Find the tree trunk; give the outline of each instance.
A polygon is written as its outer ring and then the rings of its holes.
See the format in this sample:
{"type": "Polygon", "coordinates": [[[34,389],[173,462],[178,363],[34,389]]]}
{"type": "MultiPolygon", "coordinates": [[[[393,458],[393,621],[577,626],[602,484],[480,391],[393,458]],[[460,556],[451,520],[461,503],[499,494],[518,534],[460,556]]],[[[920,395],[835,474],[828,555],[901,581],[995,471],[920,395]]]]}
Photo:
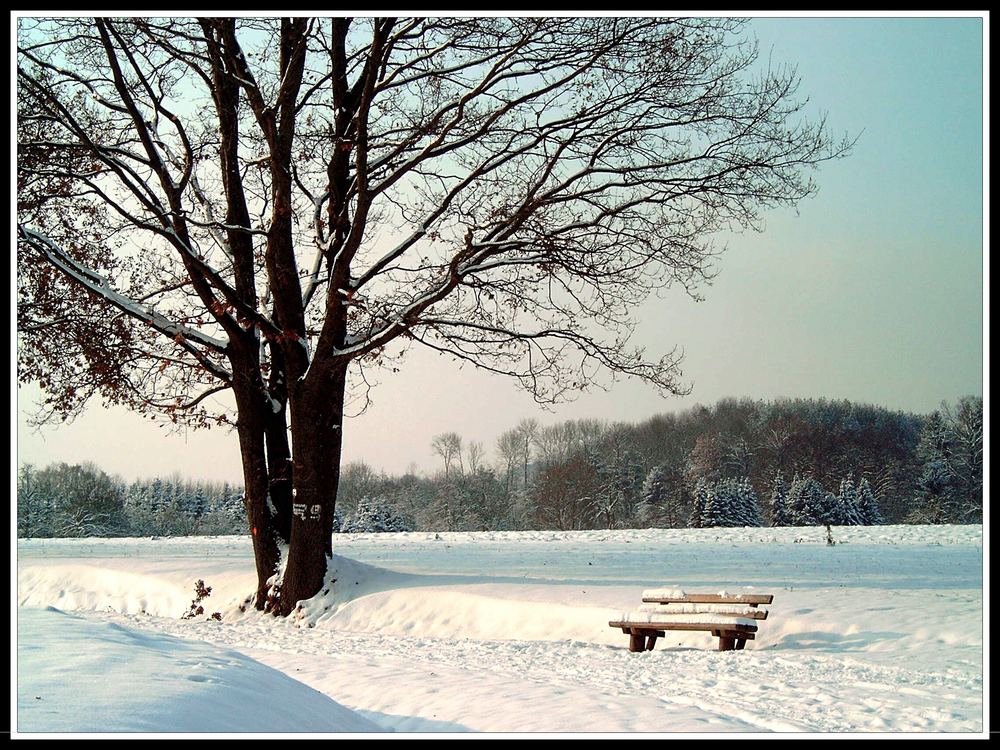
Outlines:
{"type": "Polygon", "coordinates": [[[277,534],[286,544],[290,542],[292,511],[292,477],[293,469],[287,431],[287,385],[285,381],[285,366],[284,357],[280,346],[270,346],[272,365],[268,386],[272,400],[272,407],[267,416],[266,439],[270,497],[275,513],[274,523],[277,534]]]}
{"type": "Polygon", "coordinates": [[[274,524],[277,535],[286,543],[290,542],[292,511],[293,468],[288,441],[285,406],[282,406],[279,412],[272,414],[266,429],[266,438],[269,484],[269,493],[274,509],[274,524]]]}
{"type": "Polygon", "coordinates": [[[267,506],[268,484],[263,425],[258,424],[260,409],[248,409],[239,403],[246,400],[247,396],[240,397],[240,389],[235,388],[240,415],[237,428],[239,438],[245,486],[244,501],[251,533],[258,579],[255,603],[256,609],[264,609],[268,591],[268,581],[278,570],[279,554],[270,511],[267,506]]]}
{"type": "Polygon", "coordinates": [[[277,571],[280,558],[272,515],[268,505],[268,471],[265,449],[265,432],[270,411],[265,400],[265,391],[259,368],[256,338],[248,337],[244,340],[234,340],[230,355],[233,372],[233,392],[236,400],[238,417],[237,427],[244,478],[244,502],[251,534],[258,580],[255,602],[256,609],[264,609],[268,593],[268,581],[277,571]]]}
{"type": "Polygon", "coordinates": [[[321,590],[327,569],[327,561],[332,555],[333,520],[340,474],[344,399],[346,384],[346,369],[340,366],[325,376],[313,371],[306,382],[300,383],[290,393],[292,448],[294,458],[291,538],[287,564],[274,607],[275,613],[284,616],[293,612],[298,601],[310,598],[321,590]]]}

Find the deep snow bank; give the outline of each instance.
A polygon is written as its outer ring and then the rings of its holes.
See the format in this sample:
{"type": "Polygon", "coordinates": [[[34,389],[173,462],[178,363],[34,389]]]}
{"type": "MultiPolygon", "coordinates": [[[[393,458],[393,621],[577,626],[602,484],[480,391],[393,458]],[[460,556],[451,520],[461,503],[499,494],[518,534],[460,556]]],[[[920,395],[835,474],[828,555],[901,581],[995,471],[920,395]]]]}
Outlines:
{"type": "Polygon", "coordinates": [[[157,633],[142,632],[110,623],[96,623],[49,608],[18,610],[17,683],[17,731],[22,732],[218,732],[377,732],[383,729],[317,691],[263,664],[230,650],[157,633]]]}

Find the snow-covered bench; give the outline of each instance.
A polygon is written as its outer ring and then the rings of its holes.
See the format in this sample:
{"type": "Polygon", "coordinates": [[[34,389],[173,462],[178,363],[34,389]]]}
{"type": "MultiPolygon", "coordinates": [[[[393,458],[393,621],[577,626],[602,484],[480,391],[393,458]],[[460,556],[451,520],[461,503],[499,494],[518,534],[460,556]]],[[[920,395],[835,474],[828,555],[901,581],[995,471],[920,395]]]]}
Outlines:
{"type": "Polygon", "coordinates": [[[758,609],[758,605],[772,603],[773,594],[752,594],[738,595],[721,592],[713,594],[688,594],[678,589],[664,590],[644,590],[642,598],[644,604],[638,611],[624,612],[616,619],[609,622],[610,627],[619,628],[630,637],[629,651],[653,650],[657,637],[664,637],[667,630],[695,631],[708,631],[719,640],[719,651],[742,650],[747,640],[754,640],[758,622],[767,618],[768,610],[758,609]]]}

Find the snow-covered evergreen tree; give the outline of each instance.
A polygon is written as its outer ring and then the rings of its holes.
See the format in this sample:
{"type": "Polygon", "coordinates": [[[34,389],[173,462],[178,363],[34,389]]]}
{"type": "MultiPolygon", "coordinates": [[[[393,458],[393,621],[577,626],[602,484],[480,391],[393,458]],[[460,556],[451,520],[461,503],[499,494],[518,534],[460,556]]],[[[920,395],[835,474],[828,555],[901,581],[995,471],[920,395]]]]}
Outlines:
{"type": "Polygon", "coordinates": [[[245,507],[244,495],[242,489],[226,483],[223,488],[222,495],[223,510],[231,519],[235,533],[248,533],[247,522],[247,513],[245,507]]]}
{"type": "Polygon", "coordinates": [[[815,525],[830,522],[824,519],[829,518],[831,511],[827,494],[816,480],[809,476],[793,480],[788,491],[786,506],[787,519],[790,525],[799,526],[815,525]]]}
{"type": "Polygon", "coordinates": [[[739,519],[743,522],[739,525],[750,527],[758,527],[763,525],[759,501],[749,478],[745,477],[737,484],[738,495],[739,501],[737,506],[739,510],[739,519]]]}
{"type": "Polygon", "coordinates": [[[864,525],[864,520],[860,508],[857,490],[851,477],[847,477],[841,481],[838,497],[838,517],[837,524],[849,526],[864,525]]]}
{"type": "Polygon", "coordinates": [[[152,513],[156,514],[165,510],[168,506],[170,502],[168,495],[168,490],[163,481],[157,477],[153,481],[148,488],[147,502],[152,513]]]}
{"type": "Polygon", "coordinates": [[[886,523],[878,503],[868,482],[867,478],[862,478],[859,483],[857,489],[859,511],[864,525],[882,525],[886,523]]]}
{"type": "Polygon", "coordinates": [[[772,487],[770,499],[770,526],[775,527],[786,526],[791,525],[788,518],[787,505],[787,499],[788,489],[784,481],[782,474],[780,472],[776,474],[772,487]]]}
{"type": "Polygon", "coordinates": [[[201,519],[208,511],[208,501],[204,487],[200,482],[185,498],[184,511],[189,515],[195,519],[201,519]]]}
{"type": "Polygon", "coordinates": [[[128,485],[123,496],[123,510],[128,515],[144,509],[147,491],[144,482],[137,480],[128,485]]]}
{"type": "Polygon", "coordinates": [[[384,498],[370,498],[366,496],[359,500],[353,517],[343,527],[344,531],[350,533],[374,533],[411,531],[413,527],[411,523],[401,515],[396,512],[384,498]]]}
{"type": "Polygon", "coordinates": [[[814,499],[816,503],[812,508],[811,512],[819,525],[837,525],[841,523],[840,506],[838,498],[832,493],[824,491],[820,494],[817,494],[814,499]]]}
{"type": "Polygon", "coordinates": [[[643,501],[653,506],[662,506],[666,499],[667,488],[666,487],[666,478],[662,466],[656,465],[651,468],[647,474],[642,487],[641,496],[643,501]]]}
{"type": "Polygon", "coordinates": [[[704,516],[710,493],[710,485],[705,479],[699,479],[696,485],[693,493],[692,512],[690,517],[689,526],[693,528],[702,528],[704,525],[704,516]]]}
{"type": "Polygon", "coordinates": [[[662,525],[666,514],[666,506],[669,501],[666,484],[666,477],[662,467],[658,465],[652,467],[644,480],[641,492],[641,499],[636,509],[636,519],[642,527],[653,527],[662,525]]]}
{"type": "Polygon", "coordinates": [[[791,526],[796,526],[803,525],[802,517],[805,506],[804,496],[806,487],[805,479],[796,473],[788,487],[785,499],[785,507],[784,509],[786,525],[791,526]]]}
{"type": "Polygon", "coordinates": [[[726,479],[709,486],[702,518],[702,527],[753,527],[761,525],[760,511],[755,491],[749,481],[745,478],[740,480],[734,479],[726,479]]]}
{"type": "Polygon", "coordinates": [[[706,485],[704,505],[699,524],[700,528],[709,528],[725,526],[730,514],[730,495],[725,481],[706,485]]]}
{"type": "Polygon", "coordinates": [[[142,480],[136,480],[128,486],[124,495],[123,508],[130,534],[137,536],[151,536],[161,533],[156,522],[156,514],[151,499],[152,495],[150,482],[142,480]]]}

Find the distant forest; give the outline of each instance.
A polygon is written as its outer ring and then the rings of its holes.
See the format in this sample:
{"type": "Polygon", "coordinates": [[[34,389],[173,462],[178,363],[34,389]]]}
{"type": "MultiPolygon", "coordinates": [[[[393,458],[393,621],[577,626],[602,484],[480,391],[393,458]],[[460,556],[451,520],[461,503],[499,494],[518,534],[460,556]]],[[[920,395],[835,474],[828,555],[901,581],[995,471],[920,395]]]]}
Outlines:
{"type": "MultiPolygon", "coordinates": [[[[527,419],[498,437],[492,449],[452,432],[436,436],[431,446],[441,465],[433,476],[389,476],[360,461],[344,466],[337,505],[336,529],[341,532],[416,530],[429,531],[744,526],[848,525],[886,523],[982,523],[983,398],[966,396],[925,416],[844,401],[724,399],[711,407],[698,406],[681,413],[656,416],[638,425],[579,419],[546,427],[527,419]]],[[[217,535],[248,533],[240,488],[229,484],[191,481],[178,475],[128,483],[93,466],[60,463],[43,468],[21,465],[17,479],[17,530],[20,537],[217,535]]]]}

